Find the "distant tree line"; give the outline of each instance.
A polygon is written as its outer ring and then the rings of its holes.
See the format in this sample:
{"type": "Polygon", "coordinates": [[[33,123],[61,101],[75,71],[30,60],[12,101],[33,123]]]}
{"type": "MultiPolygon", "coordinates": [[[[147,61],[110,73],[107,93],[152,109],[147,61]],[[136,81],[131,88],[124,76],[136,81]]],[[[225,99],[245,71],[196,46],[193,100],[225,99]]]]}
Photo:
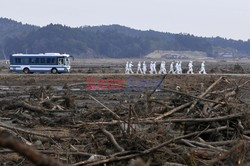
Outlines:
{"type": "Polygon", "coordinates": [[[150,30],[148,31],[141,31],[118,25],[103,26],[71,28],[66,26],[50,24],[50,25],[43,27],[39,27],[30,25],[26,25],[9,19],[0,18],[0,55],[3,54],[9,55],[13,53],[40,53],[51,52],[68,53],[76,56],[85,58],[88,57],[110,57],[114,58],[133,57],[141,57],[156,50],[194,51],[203,51],[209,56],[215,56],[213,48],[217,47],[226,48],[230,48],[246,54],[250,54],[250,41],[243,41],[229,40],[218,37],[216,38],[206,38],[198,37],[188,34],[175,34],[158,32],[150,30]]]}

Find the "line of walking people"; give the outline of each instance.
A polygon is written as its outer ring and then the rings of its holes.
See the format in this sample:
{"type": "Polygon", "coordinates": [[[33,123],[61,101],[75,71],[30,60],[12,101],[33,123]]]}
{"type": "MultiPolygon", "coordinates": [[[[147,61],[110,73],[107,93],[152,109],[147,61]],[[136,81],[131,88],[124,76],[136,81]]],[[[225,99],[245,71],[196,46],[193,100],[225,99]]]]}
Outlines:
{"type": "MultiPolygon", "coordinates": [[[[167,74],[166,66],[166,62],[164,61],[162,61],[160,65],[160,69],[159,72],[157,72],[156,67],[156,62],[151,61],[150,66],[149,73],[152,74],[167,74]]],[[[176,63],[172,62],[171,62],[169,71],[167,72],[170,74],[183,74],[182,63],[182,61],[177,61],[176,63]]],[[[144,61],[141,66],[141,62],[139,60],[137,67],[136,75],[137,74],[146,74],[147,72],[147,66],[145,61],[144,61]]],[[[132,71],[133,66],[132,61],[131,62],[127,62],[126,65],[125,70],[125,74],[134,74],[133,69],[132,71]]],[[[194,74],[193,66],[193,62],[191,60],[188,64],[188,69],[187,74],[194,74]]],[[[205,61],[202,61],[200,69],[199,74],[207,74],[205,68],[205,61]]]]}

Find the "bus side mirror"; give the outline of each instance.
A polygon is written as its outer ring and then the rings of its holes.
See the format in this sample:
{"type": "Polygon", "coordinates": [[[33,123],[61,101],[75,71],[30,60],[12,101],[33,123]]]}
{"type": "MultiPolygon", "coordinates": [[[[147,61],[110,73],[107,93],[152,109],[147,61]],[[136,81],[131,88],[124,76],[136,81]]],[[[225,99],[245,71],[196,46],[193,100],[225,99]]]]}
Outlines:
{"type": "Polygon", "coordinates": [[[68,58],[72,58],[73,62],[74,60],[74,56],[70,55],[70,57],[68,58]]]}

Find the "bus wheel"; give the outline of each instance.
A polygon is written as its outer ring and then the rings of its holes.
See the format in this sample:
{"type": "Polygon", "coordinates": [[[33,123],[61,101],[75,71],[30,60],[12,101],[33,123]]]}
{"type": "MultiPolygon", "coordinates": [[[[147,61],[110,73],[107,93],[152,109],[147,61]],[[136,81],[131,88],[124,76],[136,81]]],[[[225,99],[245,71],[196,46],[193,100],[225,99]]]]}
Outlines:
{"type": "Polygon", "coordinates": [[[24,68],[23,71],[25,74],[29,74],[30,72],[31,71],[27,68],[24,68]]]}
{"type": "Polygon", "coordinates": [[[56,68],[52,68],[51,71],[52,74],[57,74],[58,72],[56,68]]]}

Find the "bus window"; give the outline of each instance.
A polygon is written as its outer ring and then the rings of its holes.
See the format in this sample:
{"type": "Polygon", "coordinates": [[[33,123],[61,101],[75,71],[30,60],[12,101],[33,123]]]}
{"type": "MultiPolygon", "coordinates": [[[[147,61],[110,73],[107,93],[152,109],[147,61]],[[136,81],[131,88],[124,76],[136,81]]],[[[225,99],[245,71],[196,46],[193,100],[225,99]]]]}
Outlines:
{"type": "Polygon", "coordinates": [[[52,64],[55,64],[55,58],[52,58],[51,61],[52,64]]]}
{"type": "Polygon", "coordinates": [[[39,64],[39,58],[36,58],[35,61],[36,64],[39,64]]]}
{"type": "Polygon", "coordinates": [[[34,64],[35,62],[35,58],[29,58],[29,63],[34,64]]]}
{"type": "Polygon", "coordinates": [[[58,65],[63,65],[64,63],[64,59],[62,58],[58,58],[58,65]]]}
{"type": "Polygon", "coordinates": [[[15,64],[20,64],[21,62],[21,58],[15,58],[15,64]]]}
{"type": "Polygon", "coordinates": [[[51,62],[51,58],[48,58],[46,59],[48,64],[52,63],[51,62]]]}
{"type": "Polygon", "coordinates": [[[41,63],[45,63],[45,58],[41,58],[41,63]]]}
{"type": "Polygon", "coordinates": [[[28,64],[29,63],[29,59],[27,58],[22,58],[21,60],[21,64],[28,64]]]}

